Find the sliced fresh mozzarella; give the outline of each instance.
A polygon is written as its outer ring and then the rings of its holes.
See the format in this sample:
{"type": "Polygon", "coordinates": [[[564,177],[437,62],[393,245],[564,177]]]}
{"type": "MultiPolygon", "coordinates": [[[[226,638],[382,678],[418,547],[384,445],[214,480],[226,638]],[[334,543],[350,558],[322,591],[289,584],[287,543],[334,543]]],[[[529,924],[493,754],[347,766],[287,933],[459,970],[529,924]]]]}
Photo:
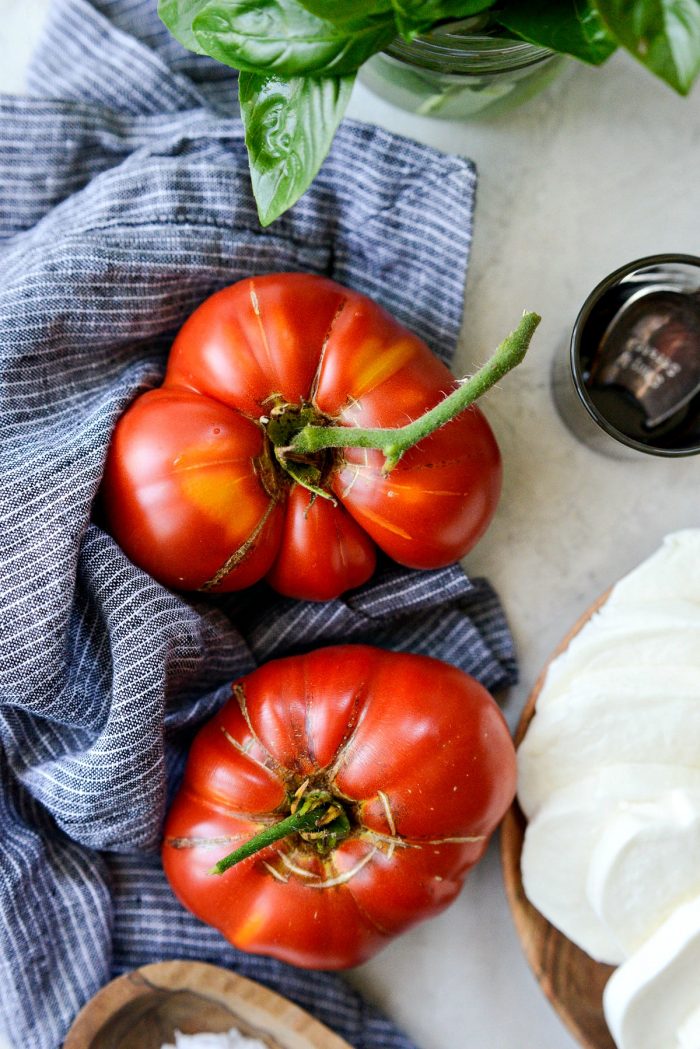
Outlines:
{"type": "Polygon", "coordinates": [[[698,604],[700,600],[700,529],[687,529],[666,536],[661,547],[645,561],[617,583],[607,603],[610,607],[618,603],[630,603],[638,605],[667,598],[686,600],[698,604]]]}
{"type": "Polygon", "coordinates": [[[596,769],[619,763],[645,763],[668,764],[700,768],[700,696],[693,692],[661,693],[651,671],[647,687],[643,673],[635,685],[615,688],[587,688],[577,682],[565,696],[536,714],[518,751],[518,797],[524,813],[531,819],[549,794],[590,774],[596,769]]]}
{"type": "Polygon", "coordinates": [[[697,1013],[700,1006],[700,897],[677,908],[647,941],[621,966],[613,973],[605,989],[603,1001],[605,1016],[618,1049],[700,1049],[700,1018],[697,1013]]]}
{"type": "Polygon", "coordinates": [[[642,603],[614,600],[615,588],[597,614],[610,627],[620,625],[643,626],[655,623],[662,627],[677,624],[696,624],[700,615],[700,597],[694,601],[679,597],[666,596],[648,600],[642,603]]]}
{"type": "MultiPolygon", "coordinates": [[[[696,665],[680,664],[646,664],[641,658],[623,666],[599,667],[594,661],[582,667],[566,687],[545,688],[538,698],[536,711],[540,712],[574,693],[581,695],[586,692],[607,693],[613,702],[618,694],[628,696],[637,689],[640,697],[653,695],[664,696],[675,694],[695,696],[700,702],[700,657],[696,665]]],[[[700,626],[695,642],[700,648],[700,626]]]]}
{"type": "Polygon", "coordinates": [[[591,850],[586,893],[594,912],[619,944],[620,953],[626,957],[643,944],[668,917],[675,907],[700,894],[700,793],[696,790],[672,789],[658,793],[657,799],[642,803],[628,802],[610,817],[604,831],[591,850]]]}
{"type": "Polygon", "coordinates": [[[699,1005],[681,1025],[677,1033],[677,1040],[679,1049],[700,1049],[700,1005],[699,1005]]]}
{"type": "Polygon", "coordinates": [[[541,706],[566,691],[569,684],[581,672],[592,668],[621,667],[640,664],[661,666],[688,665],[700,668],[700,528],[667,535],[661,548],[616,585],[600,610],[585,624],[566,649],[550,666],[545,684],[538,701],[541,706]]]}
{"type": "Polygon", "coordinates": [[[554,925],[597,960],[612,964],[618,964],[625,956],[616,938],[595,912],[587,896],[590,858],[609,821],[626,807],[650,802],[657,796],[673,791],[688,791],[700,798],[700,771],[670,766],[615,764],[601,769],[589,776],[552,794],[529,823],[526,831],[521,860],[523,884],[528,899],[554,925]]]}
{"type": "Polygon", "coordinates": [[[609,624],[602,612],[588,623],[572,641],[566,651],[554,661],[550,666],[538,705],[543,706],[565,695],[583,672],[611,669],[632,670],[636,667],[677,667],[700,668],[700,608],[692,620],[672,619],[660,620],[658,616],[649,615],[645,618],[638,608],[635,613],[617,618],[609,624]]]}

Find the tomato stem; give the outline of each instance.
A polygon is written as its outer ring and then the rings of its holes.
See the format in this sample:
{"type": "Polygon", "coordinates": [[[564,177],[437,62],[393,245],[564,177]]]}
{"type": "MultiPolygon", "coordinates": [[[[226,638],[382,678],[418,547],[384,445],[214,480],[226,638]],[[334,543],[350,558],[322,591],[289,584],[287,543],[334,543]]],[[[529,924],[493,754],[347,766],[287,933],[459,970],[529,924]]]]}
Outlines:
{"type": "Polygon", "coordinates": [[[409,449],[460,414],[524,359],[532,337],[541,319],[535,312],[525,312],[518,326],[503,340],[490,360],[473,375],[460,381],[458,386],[438,404],[416,420],[400,428],[366,428],[347,426],[329,426],[307,425],[296,434],[288,448],[295,453],[312,454],[327,448],[344,448],[355,447],[380,449],[385,457],[384,473],[391,471],[409,449]]]}
{"type": "Polygon", "coordinates": [[[218,875],[223,874],[232,867],[279,840],[295,833],[312,833],[313,837],[333,845],[349,831],[349,823],[344,813],[326,792],[316,791],[306,795],[301,805],[288,816],[278,823],[264,829],[235,850],[218,861],[207,873],[218,875]]]}

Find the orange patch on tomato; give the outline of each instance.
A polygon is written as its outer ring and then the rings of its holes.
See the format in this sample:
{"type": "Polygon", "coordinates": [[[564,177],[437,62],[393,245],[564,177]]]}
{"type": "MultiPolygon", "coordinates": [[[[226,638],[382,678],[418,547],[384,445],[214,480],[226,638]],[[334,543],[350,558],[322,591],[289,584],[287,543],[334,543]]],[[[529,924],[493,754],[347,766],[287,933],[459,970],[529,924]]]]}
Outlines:
{"type": "Polygon", "coordinates": [[[374,389],[404,367],[415,354],[415,343],[408,340],[401,340],[389,346],[383,345],[379,338],[366,339],[357,351],[353,361],[352,396],[358,398],[374,389]]]}
{"type": "Polygon", "coordinates": [[[235,934],[235,942],[238,947],[244,949],[246,945],[253,941],[265,922],[265,915],[260,911],[252,911],[245,922],[239,927],[235,934]]]}
{"type": "Polygon", "coordinates": [[[411,534],[405,531],[375,512],[360,506],[356,508],[357,517],[361,515],[366,517],[374,523],[396,535],[408,540],[412,538],[411,534]]]}
{"type": "Polygon", "coordinates": [[[206,517],[227,529],[233,542],[238,543],[241,535],[247,535],[257,524],[261,515],[261,509],[269,500],[259,490],[255,477],[251,475],[249,463],[212,465],[183,473],[179,480],[184,496],[206,517]]]}

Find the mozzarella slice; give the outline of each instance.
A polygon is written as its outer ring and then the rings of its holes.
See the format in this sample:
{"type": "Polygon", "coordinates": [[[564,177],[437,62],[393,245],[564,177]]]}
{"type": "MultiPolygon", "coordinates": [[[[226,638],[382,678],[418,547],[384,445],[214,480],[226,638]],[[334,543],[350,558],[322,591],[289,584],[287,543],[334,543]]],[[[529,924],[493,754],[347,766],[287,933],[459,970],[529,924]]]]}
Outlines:
{"type": "Polygon", "coordinates": [[[590,669],[642,665],[670,666],[681,665],[700,666],[700,529],[690,529],[667,536],[661,548],[616,585],[600,610],[582,628],[563,653],[550,665],[546,681],[538,702],[540,708],[565,691],[578,674],[590,669]]]}
{"type": "MultiPolygon", "coordinates": [[[[613,702],[618,694],[627,695],[638,689],[640,699],[644,696],[667,696],[671,694],[680,694],[694,696],[700,701],[700,659],[696,665],[682,664],[645,664],[641,658],[625,666],[598,667],[593,661],[590,665],[584,665],[566,687],[544,688],[537,701],[537,711],[541,712],[571,694],[594,693],[607,693],[613,702]]],[[[700,648],[700,624],[694,644],[700,648]]]]}
{"type": "Polygon", "coordinates": [[[550,793],[590,774],[596,769],[619,763],[644,763],[669,764],[700,768],[700,697],[694,691],[661,693],[651,675],[648,685],[643,683],[643,673],[637,683],[613,689],[579,687],[578,682],[565,697],[536,714],[518,751],[518,799],[527,817],[532,818],[550,793]]]}
{"type": "Polygon", "coordinates": [[[638,609],[625,615],[607,618],[602,614],[591,620],[571,642],[565,653],[552,662],[538,704],[540,708],[565,695],[583,673],[618,668],[622,669],[676,667],[700,668],[700,608],[690,620],[679,614],[678,618],[645,615],[638,609]]]}
{"type": "Polygon", "coordinates": [[[679,1049],[700,1049],[700,1004],[681,1025],[677,1033],[677,1038],[679,1049]]]}
{"type": "Polygon", "coordinates": [[[613,590],[609,598],[597,613],[608,626],[626,625],[643,627],[650,624],[655,624],[661,627],[684,624],[696,624],[700,615],[700,598],[694,601],[684,598],[666,596],[648,600],[643,603],[636,603],[620,600],[612,600],[616,590],[613,590]]]}
{"type": "Polygon", "coordinates": [[[611,607],[619,603],[628,603],[638,605],[667,598],[686,600],[698,604],[700,600],[700,529],[687,529],[666,536],[661,547],[645,561],[617,583],[606,604],[611,607]]]}
{"type": "Polygon", "coordinates": [[[692,792],[700,799],[700,771],[661,765],[616,765],[609,766],[551,795],[528,825],[524,840],[521,863],[524,890],[529,900],[546,918],[569,938],[597,960],[617,965],[625,956],[617,937],[601,919],[592,906],[587,894],[590,859],[610,820],[631,805],[648,803],[661,794],[676,791],[692,792]]]}
{"type": "Polygon", "coordinates": [[[586,891],[591,906],[599,919],[616,940],[622,955],[626,957],[643,944],[668,917],[674,908],[700,893],[700,792],[674,789],[660,794],[656,800],[643,803],[628,803],[613,814],[591,852],[586,891]]]}
{"type": "Polygon", "coordinates": [[[700,1018],[697,1013],[700,1006],[700,896],[676,909],[648,940],[621,966],[613,973],[605,989],[603,1002],[606,1019],[618,1049],[700,1049],[700,1018]]]}
{"type": "Polygon", "coordinates": [[[660,550],[616,585],[608,599],[549,668],[534,717],[518,753],[520,805],[530,820],[522,852],[523,885],[528,898],[554,925],[597,960],[620,965],[605,990],[605,1015],[619,1049],[700,1049],[700,528],[669,535],[660,550]]]}

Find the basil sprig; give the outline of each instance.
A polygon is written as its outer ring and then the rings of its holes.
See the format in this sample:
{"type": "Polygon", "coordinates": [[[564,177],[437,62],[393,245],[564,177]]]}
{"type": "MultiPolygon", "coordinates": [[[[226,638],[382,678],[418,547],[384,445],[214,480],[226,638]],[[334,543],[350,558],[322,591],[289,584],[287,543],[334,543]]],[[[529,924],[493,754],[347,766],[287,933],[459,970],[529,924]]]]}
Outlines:
{"type": "Polygon", "coordinates": [[[343,77],[300,77],[284,78],[241,71],[239,79],[239,96],[250,165],[252,184],[261,223],[265,227],[296,202],[312,181],[329,150],[336,130],[349,100],[354,80],[354,74],[343,77]]]}
{"type": "Polygon", "coordinates": [[[644,65],[681,94],[687,95],[700,71],[700,0],[595,0],[595,6],[612,37],[644,65]]]}
{"type": "Polygon", "coordinates": [[[158,11],[165,25],[187,49],[210,56],[240,71],[239,92],[254,191],[261,223],[266,226],[297,201],[311,183],[327,153],[348,102],[356,70],[373,54],[385,49],[397,35],[409,40],[446,20],[485,15],[508,36],[518,38],[594,65],[603,64],[620,45],[680,94],[687,94],[700,71],[700,0],[158,0],[158,11]]]}
{"type": "Polygon", "coordinates": [[[193,19],[191,29],[200,47],[208,54],[225,64],[243,71],[265,73],[280,77],[315,76],[342,76],[355,73],[367,58],[386,47],[396,35],[395,21],[390,13],[365,16],[338,24],[319,17],[292,0],[210,0],[193,19]]]}

